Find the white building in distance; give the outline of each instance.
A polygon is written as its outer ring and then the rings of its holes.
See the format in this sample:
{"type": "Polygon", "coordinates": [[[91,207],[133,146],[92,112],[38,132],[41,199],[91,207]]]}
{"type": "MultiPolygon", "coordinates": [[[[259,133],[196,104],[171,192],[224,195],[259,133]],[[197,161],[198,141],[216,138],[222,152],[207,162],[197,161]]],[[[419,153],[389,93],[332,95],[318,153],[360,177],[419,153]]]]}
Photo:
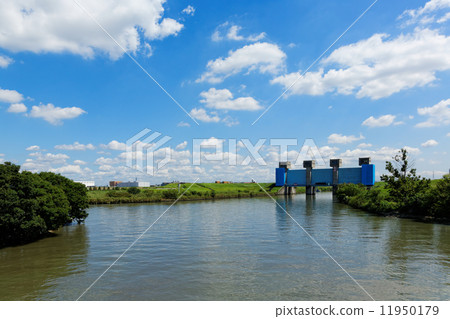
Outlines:
{"type": "Polygon", "coordinates": [[[150,182],[145,182],[136,181],[132,182],[122,182],[118,184],[117,183],[117,187],[150,187],[150,182]]]}

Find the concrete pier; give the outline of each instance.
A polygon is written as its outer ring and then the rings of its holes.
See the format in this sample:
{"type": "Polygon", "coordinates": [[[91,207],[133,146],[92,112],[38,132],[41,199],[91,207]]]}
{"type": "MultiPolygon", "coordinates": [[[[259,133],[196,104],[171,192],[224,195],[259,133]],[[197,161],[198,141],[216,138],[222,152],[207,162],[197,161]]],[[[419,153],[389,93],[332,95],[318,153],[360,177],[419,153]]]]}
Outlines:
{"type": "Polygon", "coordinates": [[[276,193],[279,195],[283,195],[287,196],[296,194],[296,188],[291,186],[282,186],[278,192],[276,193]]]}
{"type": "Polygon", "coordinates": [[[306,195],[314,195],[316,194],[316,190],[315,186],[312,185],[312,170],[315,166],[315,160],[308,160],[310,161],[305,161],[303,162],[303,166],[306,170],[306,195]]]}
{"type": "Polygon", "coordinates": [[[335,195],[336,194],[339,182],[339,167],[343,166],[342,165],[342,159],[330,159],[330,168],[331,166],[333,170],[332,181],[333,195],[335,195]]]}

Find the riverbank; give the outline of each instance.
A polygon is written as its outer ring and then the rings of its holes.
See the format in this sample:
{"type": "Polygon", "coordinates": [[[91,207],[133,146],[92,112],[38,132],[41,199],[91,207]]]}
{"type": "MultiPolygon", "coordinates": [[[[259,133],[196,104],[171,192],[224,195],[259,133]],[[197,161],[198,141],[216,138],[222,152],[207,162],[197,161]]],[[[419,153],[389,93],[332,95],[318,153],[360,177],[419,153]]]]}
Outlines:
{"type": "Polygon", "coordinates": [[[394,217],[412,219],[423,222],[433,223],[450,224],[450,179],[444,178],[445,179],[429,181],[427,188],[411,194],[407,197],[401,198],[392,195],[385,182],[378,182],[372,188],[368,189],[364,185],[344,184],[339,186],[336,196],[337,200],[352,207],[377,215],[387,217],[394,217]]]}
{"type": "MultiPolygon", "coordinates": [[[[266,192],[273,196],[277,195],[280,187],[276,187],[273,183],[241,183],[226,184],[210,183],[203,183],[193,184],[188,183],[179,185],[177,184],[169,184],[162,187],[134,188],[124,188],[109,190],[93,190],[88,192],[89,204],[93,205],[98,204],[116,204],[139,203],[166,202],[172,202],[182,194],[184,195],[178,200],[184,201],[203,200],[258,197],[267,196],[266,192]]],[[[305,187],[297,187],[297,194],[305,193],[305,187]]],[[[320,191],[331,191],[331,187],[322,187],[320,191]]]]}

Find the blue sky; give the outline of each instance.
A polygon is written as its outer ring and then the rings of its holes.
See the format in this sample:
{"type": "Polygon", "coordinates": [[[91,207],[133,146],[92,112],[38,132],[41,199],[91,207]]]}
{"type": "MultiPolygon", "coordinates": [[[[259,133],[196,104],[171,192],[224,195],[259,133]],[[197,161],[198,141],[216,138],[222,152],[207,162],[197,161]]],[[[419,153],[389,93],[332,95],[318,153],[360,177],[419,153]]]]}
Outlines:
{"type": "MultiPolygon", "coordinates": [[[[375,1],[350,0],[258,1],[174,1],[170,0],[96,1],[95,5],[85,0],[52,1],[6,0],[0,3],[0,125],[0,161],[12,161],[31,171],[51,170],[77,180],[94,180],[100,186],[111,180],[130,180],[135,178],[156,183],[173,180],[199,180],[272,181],[280,150],[270,139],[297,139],[298,145],[290,145],[285,156],[295,162],[306,138],[312,138],[324,159],[343,158],[346,165],[355,166],[359,156],[371,156],[379,174],[384,173],[384,164],[401,146],[409,149],[419,173],[428,177],[441,177],[450,167],[448,152],[450,144],[450,0],[409,1],[378,1],[343,35],[344,31],[375,1]],[[126,166],[126,141],[145,128],[172,138],[154,153],[157,162],[170,153],[170,161],[151,176],[126,166]],[[224,139],[219,161],[209,161],[204,158],[201,165],[193,165],[194,139],[215,145],[224,139]],[[254,160],[241,164],[250,153],[242,142],[246,138],[254,145],[261,139],[267,139],[259,151],[266,164],[262,166],[254,160]],[[238,145],[237,166],[229,165],[229,139],[235,139],[238,145]],[[315,64],[311,66],[337,38],[340,38],[315,64]],[[156,84],[137,64],[141,65],[161,86],[156,84]],[[168,93],[186,110],[187,114],[170,98],[168,93]],[[121,48],[106,34],[105,30],[119,43],[121,48]],[[261,117],[262,112],[273,104],[271,108],[261,117]],[[287,92],[273,105],[288,87],[287,92]]],[[[202,152],[214,152],[213,148],[203,147],[202,152]]]]}

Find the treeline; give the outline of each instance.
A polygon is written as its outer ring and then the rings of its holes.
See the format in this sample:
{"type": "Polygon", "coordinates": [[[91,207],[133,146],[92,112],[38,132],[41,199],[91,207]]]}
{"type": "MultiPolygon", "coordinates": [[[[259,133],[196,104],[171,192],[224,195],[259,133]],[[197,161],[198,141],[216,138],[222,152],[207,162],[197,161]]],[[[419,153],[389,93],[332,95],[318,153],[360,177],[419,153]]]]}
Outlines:
{"type": "MultiPolygon", "coordinates": [[[[178,191],[178,184],[168,185],[164,188],[138,188],[134,187],[128,188],[119,188],[108,190],[92,190],[88,192],[89,204],[114,204],[137,203],[168,202],[172,202],[177,198],[181,201],[203,200],[222,199],[240,198],[263,197],[268,195],[266,194],[276,195],[280,187],[276,187],[274,183],[260,183],[262,184],[250,183],[218,184],[213,183],[198,183],[194,184],[182,184],[178,191]]],[[[297,194],[305,193],[305,187],[296,187],[297,194]]],[[[319,187],[320,191],[331,191],[332,187],[319,187]]]]}
{"type": "Polygon", "coordinates": [[[226,198],[236,198],[253,197],[267,195],[261,190],[257,192],[246,190],[238,190],[234,192],[229,192],[223,193],[208,189],[200,190],[189,190],[185,192],[183,188],[179,193],[176,189],[159,190],[151,189],[140,189],[133,187],[122,190],[117,190],[101,191],[101,193],[94,197],[89,198],[89,204],[107,204],[140,203],[146,203],[163,202],[168,201],[172,202],[178,198],[182,201],[219,199],[226,198]],[[182,193],[184,195],[180,197],[182,193]]]}
{"type": "Polygon", "coordinates": [[[73,221],[80,223],[87,217],[88,200],[86,187],[60,175],[49,172],[33,173],[26,171],[20,172],[20,166],[7,162],[0,165],[0,247],[26,243],[40,238],[48,234],[50,230],[55,230],[64,225],[73,221]]]}
{"type": "Polygon", "coordinates": [[[390,174],[381,176],[382,184],[369,189],[362,185],[346,184],[338,186],[337,197],[338,201],[348,204],[353,207],[365,210],[371,212],[384,214],[388,213],[400,216],[415,217],[422,219],[428,219],[440,221],[450,221],[450,176],[448,175],[432,184],[430,180],[416,175],[416,170],[410,167],[407,150],[403,149],[394,157],[392,162],[386,162],[386,169],[390,174]]]}

